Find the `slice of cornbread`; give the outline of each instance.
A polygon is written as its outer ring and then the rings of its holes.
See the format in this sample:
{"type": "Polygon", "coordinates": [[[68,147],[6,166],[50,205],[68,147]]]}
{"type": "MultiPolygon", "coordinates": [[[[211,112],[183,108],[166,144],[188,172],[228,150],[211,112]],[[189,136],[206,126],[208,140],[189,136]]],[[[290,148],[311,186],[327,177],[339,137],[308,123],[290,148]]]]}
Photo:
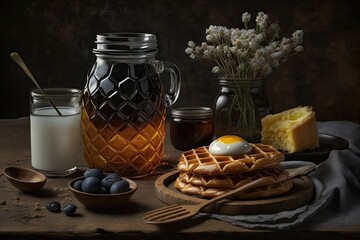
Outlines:
{"type": "Polygon", "coordinates": [[[262,120],[262,143],[271,145],[276,148],[289,153],[297,152],[309,149],[313,149],[319,146],[316,120],[315,113],[312,109],[312,107],[306,106],[304,107],[298,107],[275,114],[266,116],[262,120]]]}

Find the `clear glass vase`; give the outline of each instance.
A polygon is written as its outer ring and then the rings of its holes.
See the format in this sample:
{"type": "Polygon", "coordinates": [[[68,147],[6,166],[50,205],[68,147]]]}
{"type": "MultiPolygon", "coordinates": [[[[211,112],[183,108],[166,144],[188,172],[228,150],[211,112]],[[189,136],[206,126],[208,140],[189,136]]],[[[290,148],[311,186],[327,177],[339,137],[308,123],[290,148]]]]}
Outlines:
{"type": "Polygon", "coordinates": [[[239,79],[219,78],[220,91],[215,102],[214,110],[215,137],[219,137],[225,135],[237,135],[250,142],[261,142],[261,119],[270,113],[271,111],[268,99],[265,93],[265,78],[251,78],[239,79]]]}

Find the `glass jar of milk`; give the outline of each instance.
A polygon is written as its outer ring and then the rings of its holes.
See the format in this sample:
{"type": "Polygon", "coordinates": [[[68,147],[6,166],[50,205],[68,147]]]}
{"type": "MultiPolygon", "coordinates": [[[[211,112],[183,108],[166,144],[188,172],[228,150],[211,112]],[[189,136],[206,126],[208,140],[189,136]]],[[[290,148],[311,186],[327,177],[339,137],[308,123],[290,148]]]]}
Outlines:
{"type": "Polygon", "coordinates": [[[82,92],[78,89],[62,88],[45,88],[44,91],[60,111],[62,116],[60,116],[50,103],[47,97],[37,89],[30,92],[30,116],[31,138],[31,161],[33,168],[42,172],[48,176],[66,176],[72,174],[76,169],[76,164],[81,142],[81,125],[80,121],[82,92]]]}

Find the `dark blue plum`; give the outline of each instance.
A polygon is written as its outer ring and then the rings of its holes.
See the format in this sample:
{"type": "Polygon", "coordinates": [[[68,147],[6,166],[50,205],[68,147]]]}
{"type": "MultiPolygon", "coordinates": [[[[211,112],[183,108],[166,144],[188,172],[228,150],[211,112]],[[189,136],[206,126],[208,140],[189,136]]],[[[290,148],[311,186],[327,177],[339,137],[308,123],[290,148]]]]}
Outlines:
{"type": "Polygon", "coordinates": [[[103,177],[103,173],[101,169],[95,168],[91,168],[87,170],[86,170],[84,174],[85,179],[86,178],[91,177],[95,177],[101,180],[103,177]]]}
{"type": "Polygon", "coordinates": [[[67,204],[69,205],[65,205],[63,209],[63,212],[68,216],[74,216],[76,212],[77,208],[77,206],[73,204],[67,204]]]}
{"type": "Polygon", "coordinates": [[[53,212],[60,212],[61,206],[61,204],[59,202],[55,201],[54,202],[50,202],[46,204],[46,207],[48,211],[53,212]]]}
{"type": "Polygon", "coordinates": [[[113,184],[112,185],[110,189],[110,193],[114,194],[115,193],[119,193],[126,192],[130,190],[129,187],[129,183],[125,180],[122,180],[118,181],[113,184]]]}
{"type": "Polygon", "coordinates": [[[79,191],[82,191],[82,186],[83,180],[78,180],[74,183],[73,188],[79,191]]]}
{"type": "Polygon", "coordinates": [[[87,177],[89,178],[85,178],[82,183],[82,190],[83,192],[92,193],[97,193],[101,190],[102,184],[101,185],[101,180],[95,177],[87,177]]]}

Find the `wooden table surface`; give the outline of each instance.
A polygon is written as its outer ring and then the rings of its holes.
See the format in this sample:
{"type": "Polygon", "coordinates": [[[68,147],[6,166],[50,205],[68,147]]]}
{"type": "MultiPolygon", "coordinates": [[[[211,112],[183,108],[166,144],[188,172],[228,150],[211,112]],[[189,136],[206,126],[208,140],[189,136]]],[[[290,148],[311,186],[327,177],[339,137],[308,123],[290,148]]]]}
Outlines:
{"type": "MultiPolygon", "coordinates": [[[[156,198],[154,182],[158,176],[153,176],[143,179],[135,180],[138,185],[138,190],[131,199],[129,203],[116,210],[98,211],[91,210],[86,208],[74,198],[67,186],[68,181],[76,176],[76,172],[73,176],[61,178],[50,178],[42,192],[36,195],[25,194],[12,187],[5,177],[1,175],[0,182],[0,239],[47,239],[51,238],[62,239],[70,237],[77,239],[92,239],[101,237],[101,239],[192,239],[250,239],[261,239],[265,238],[270,239],[323,239],[358,238],[360,233],[360,226],[321,226],[313,225],[299,226],[290,230],[282,231],[254,230],[247,229],[216,220],[206,219],[193,219],[172,225],[158,226],[146,224],[142,221],[142,217],[146,212],[166,205],[156,198]],[[46,202],[57,200],[62,204],[73,203],[79,206],[77,211],[79,215],[75,217],[68,217],[62,213],[49,213],[45,208],[46,202]]],[[[20,166],[31,167],[29,117],[11,120],[0,119],[0,169],[10,166],[20,166]]],[[[172,147],[168,138],[166,138],[164,162],[165,161],[175,166],[181,153],[172,147]]],[[[79,165],[85,165],[79,153],[79,165]]]]}

